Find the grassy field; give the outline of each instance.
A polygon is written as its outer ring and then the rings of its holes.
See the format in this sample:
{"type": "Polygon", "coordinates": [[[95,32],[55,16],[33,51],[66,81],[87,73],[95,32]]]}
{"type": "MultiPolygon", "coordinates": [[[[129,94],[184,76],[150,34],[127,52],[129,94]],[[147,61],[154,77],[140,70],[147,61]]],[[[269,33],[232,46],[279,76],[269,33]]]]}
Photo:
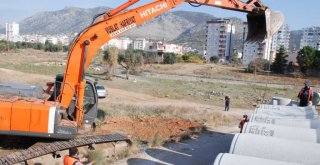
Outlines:
{"type": "MultiPolygon", "coordinates": [[[[258,86],[248,83],[244,85],[240,85],[224,83],[195,82],[155,78],[148,78],[136,75],[137,83],[121,79],[114,79],[114,81],[107,81],[101,80],[102,83],[110,87],[149,95],[160,98],[165,98],[190,101],[192,102],[211,105],[224,106],[224,96],[231,96],[231,103],[233,107],[247,108],[270,99],[273,96],[277,96],[291,98],[295,99],[297,93],[300,89],[283,88],[283,89],[258,86]]],[[[148,65],[142,68],[145,70],[151,72],[182,75],[201,76],[225,79],[248,80],[255,80],[265,82],[279,82],[280,84],[293,83],[300,83],[304,81],[304,79],[296,79],[280,76],[273,76],[269,77],[261,75],[254,76],[253,74],[243,73],[241,67],[222,65],[209,64],[205,65],[191,64],[177,64],[173,65],[148,65]]],[[[5,53],[1,54],[0,63],[0,68],[4,68],[28,73],[32,73],[51,76],[52,78],[56,74],[63,73],[67,57],[67,53],[52,53],[28,49],[26,50],[21,50],[17,53],[5,53]]],[[[102,63],[102,56],[100,52],[94,59],[93,63],[97,64],[102,63]]],[[[314,78],[315,81],[319,79],[314,78]]]]}
{"type": "Polygon", "coordinates": [[[238,85],[223,83],[194,82],[192,82],[177,80],[179,81],[173,80],[150,78],[145,78],[139,77],[136,83],[129,82],[125,80],[118,80],[106,83],[109,87],[122,89],[124,90],[147,94],[150,95],[161,98],[179,99],[205,104],[223,106],[224,104],[224,96],[230,96],[232,100],[231,102],[234,107],[246,108],[251,107],[256,104],[268,100],[273,96],[285,97],[290,98],[295,98],[297,91],[290,89],[284,89],[264,87],[254,85],[250,84],[246,85],[238,85]]]}

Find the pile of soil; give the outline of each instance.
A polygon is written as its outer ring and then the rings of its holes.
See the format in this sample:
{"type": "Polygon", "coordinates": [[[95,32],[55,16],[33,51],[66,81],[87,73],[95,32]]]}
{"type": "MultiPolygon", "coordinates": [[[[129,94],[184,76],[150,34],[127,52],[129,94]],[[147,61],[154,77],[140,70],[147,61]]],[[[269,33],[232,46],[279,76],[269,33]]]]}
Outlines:
{"type": "Polygon", "coordinates": [[[160,136],[164,141],[172,140],[176,140],[181,138],[182,136],[195,133],[197,131],[201,130],[202,126],[201,124],[197,122],[180,119],[174,119],[163,117],[149,117],[143,116],[145,117],[128,118],[130,117],[118,117],[108,118],[107,123],[99,128],[98,127],[97,132],[104,133],[108,132],[115,133],[119,133],[127,136],[130,138],[138,138],[149,142],[153,140],[156,136],[160,136]]]}

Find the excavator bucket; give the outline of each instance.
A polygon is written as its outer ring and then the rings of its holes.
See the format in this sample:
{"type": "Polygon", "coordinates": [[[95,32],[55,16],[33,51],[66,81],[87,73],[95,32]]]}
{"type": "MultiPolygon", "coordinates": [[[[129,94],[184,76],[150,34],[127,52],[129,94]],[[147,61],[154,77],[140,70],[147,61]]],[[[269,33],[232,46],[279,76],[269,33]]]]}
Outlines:
{"type": "Polygon", "coordinates": [[[247,15],[248,26],[248,30],[247,41],[260,41],[271,37],[275,34],[277,33],[284,23],[284,15],[280,12],[274,12],[269,9],[265,9],[267,10],[259,10],[261,11],[255,13],[251,13],[247,15]]]}

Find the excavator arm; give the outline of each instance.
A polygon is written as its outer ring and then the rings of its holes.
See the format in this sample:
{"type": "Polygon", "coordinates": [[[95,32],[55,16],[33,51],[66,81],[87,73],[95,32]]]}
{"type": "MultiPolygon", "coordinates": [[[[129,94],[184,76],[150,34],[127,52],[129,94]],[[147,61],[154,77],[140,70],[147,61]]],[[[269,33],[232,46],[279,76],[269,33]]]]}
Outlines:
{"type": "Polygon", "coordinates": [[[73,97],[76,96],[76,120],[79,125],[82,125],[83,115],[83,107],[84,93],[86,81],[84,77],[85,73],[95,54],[102,46],[110,40],[119,36],[149,20],[185,2],[198,5],[203,5],[216,7],[248,13],[255,14],[268,9],[258,0],[250,0],[247,2],[243,2],[239,0],[156,0],[143,6],[128,10],[125,10],[140,0],[129,0],[129,1],[115,9],[100,15],[90,26],[80,33],[74,41],[72,46],[70,49],[62,86],[61,93],[59,100],[61,104],[64,108],[68,108],[73,97]]]}

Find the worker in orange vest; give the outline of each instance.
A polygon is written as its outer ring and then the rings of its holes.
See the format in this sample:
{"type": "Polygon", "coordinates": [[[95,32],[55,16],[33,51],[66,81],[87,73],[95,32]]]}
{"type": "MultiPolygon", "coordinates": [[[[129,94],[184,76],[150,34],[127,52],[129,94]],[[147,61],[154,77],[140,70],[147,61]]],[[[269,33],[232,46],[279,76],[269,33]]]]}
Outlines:
{"type": "MultiPolygon", "coordinates": [[[[65,156],[64,159],[64,165],[84,165],[84,164],[80,162],[79,157],[79,152],[77,148],[75,147],[71,148],[69,150],[69,155],[65,156]]],[[[92,163],[90,163],[86,165],[91,165],[95,162],[90,162],[92,163]]]]}
{"type": "Polygon", "coordinates": [[[244,114],[246,115],[243,115],[243,117],[239,125],[240,131],[241,134],[245,123],[249,122],[248,115],[244,114]]]}
{"type": "Polygon", "coordinates": [[[308,81],[307,80],[304,84],[304,86],[300,91],[298,95],[299,100],[300,98],[300,104],[298,104],[302,107],[308,106],[312,105],[313,93],[313,92],[310,86],[311,83],[308,81]]]}

